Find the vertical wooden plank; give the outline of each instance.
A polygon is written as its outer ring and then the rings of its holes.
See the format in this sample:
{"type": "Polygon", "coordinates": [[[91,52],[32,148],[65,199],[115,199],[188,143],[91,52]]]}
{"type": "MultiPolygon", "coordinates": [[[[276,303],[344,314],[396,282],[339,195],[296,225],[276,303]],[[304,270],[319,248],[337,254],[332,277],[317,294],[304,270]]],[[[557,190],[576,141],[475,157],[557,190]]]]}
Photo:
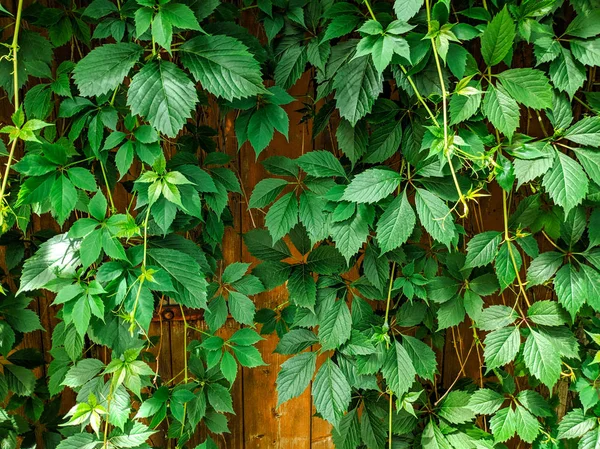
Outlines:
{"type": "MultiPolygon", "coordinates": [[[[244,409],[245,449],[308,449],[310,445],[311,413],[310,392],[306,392],[298,398],[277,408],[276,378],[281,364],[287,358],[273,353],[278,341],[277,336],[271,335],[257,345],[262,354],[267,366],[251,369],[244,369],[244,409]]],[[[298,126],[302,115],[294,110],[300,108],[297,101],[285,107],[290,119],[289,144],[282,135],[277,134],[271,144],[260,156],[260,161],[275,154],[294,158],[300,155],[305,145],[310,145],[310,139],[303,126],[298,126]]],[[[249,196],[256,183],[268,175],[259,163],[257,165],[254,151],[246,143],[241,150],[241,177],[246,192],[249,196]]],[[[257,308],[272,307],[285,301],[288,293],[283,286],[270,292],[259,295],[255,298],[257,308]]],[[[309,76],[305,75],[289,93],[298,97],[305,95],[309,87],[309,76]]],[[[246,232],[253,228],[253,223],[247,211],[247,205],[243,205],[242,230],[246,232]]],[[[264,217],[253,210],[255,224],[262,227],[264,217]]],[[[244,246],[242,256],[243,261],[255,262],[244,246]]]]}

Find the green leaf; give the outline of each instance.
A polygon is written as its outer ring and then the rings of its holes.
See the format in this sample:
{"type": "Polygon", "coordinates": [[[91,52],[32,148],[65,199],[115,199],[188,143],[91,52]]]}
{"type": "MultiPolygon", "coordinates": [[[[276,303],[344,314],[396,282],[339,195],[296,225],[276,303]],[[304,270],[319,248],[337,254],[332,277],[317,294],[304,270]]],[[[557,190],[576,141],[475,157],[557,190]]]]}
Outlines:
{"type": "Polygon", "coordinates": [[[233,346],[232,349],[240,364],[245,367],[252,368],[265,365],[261,355],[257,348],[253,346],[233,346]]]}
{"type": "Polygon", "coordinates": [[[301,265],[294,268],[288,280],[288,284],[289,298],[292,303],[312,310],[316,302],[316,285],[312,274],[306,265],[301,265]]]}
{"type": "Polygon", "coordinates": [[[493,414],[501,407],[505,400],[504,396],[490,389],[482,388],[473,393],[469,401],[468,407],[476,414],[489,415],[493,414]]]}
{"type": "Polygon", "coordinates": [[[289,359],[282,364],[276,381],[278,396],[278,406],[287,401],[302,394],[306,389],[310,382],[315,371],[316,366],[317,352],[308,352],[299,354],[289,359]]]}
{"type": "Polygon", "coordinates": [[[585,302],[587,293],[586,283],[581,271],[577,270],[571,263],[566,263],[556,274],[554,281],[554,285],[559,302],[569,313],[574,321],[578,312],[585,302]]]}
{"type": "Polygon", "coordinates": [[[319,341],[316,335],[311,331],[307,329],[292,329],[281,337],[275,351],[276,353],[288,355],[298,353],[308,348],[319,341]]]}
{"type": "Polygon", "coordinates": [[[439,405],[438,415],[453,424],[462,424],[471,421],[474,417],[474,413],[469,406],[470,394],[464,391],[456,390],[449,393],[439,405]]]}
{"type": "Polygon", "coordinates": [[[363,162],[373,164],[384,162],[398,152],[401,142],[403,133],[402,122],[391,120],[376,127],[373,131],[370,137],[367,152],[363,158],[363,162]]]}
{"type": "Polygon", "coordinates": [[[323,41],[327,41],[333,39],[341,37],[353,31],[359,22],[359,18],[353,15],[347,14],[343,14],[337,16],[332,19],[327,28],[323,37],[323,41]]]}
{"type": "Polygon", "coordinates": [[[198,99],[195,87],[184,72],[174,64],[167,61],[149,62],[132,78],[128,93],[127,103],[132,113],[140,115],[146,119],[154,128],[170,137],[175,137],[185,124],[196,104],[198,99]],[[148,95],[149,88],[154,94],[148,95]]]}
{"type": "Polygon", "coordinates": [[[358,121],[371,111],[374,103],[382,90],[382,75],[375,68],[369,55],[356,58],[343,65],[337,73],[334,80],[335,97],[339,111],[341,116],[349,121],[352,126],[355,126],[358,121]]]}
{"type": "Polygon", "coordinates": [[[338,425],[332,429],[332,438],[336,448],[343,449],[355,449],[360,443],[360,430],[358,418],[357,409],[351,410],[341,418],[338,425]]]}
{"type": "Polygon", "coordinates": [[[586,80],[586,74],[585,67],[579,62],[574,60],[571,54],[571,52],[563,47],[561,47],[561,52],[558,58],[553,61],[550,65],[549,72],[550,78],[556,88],[566,93],[572,98],[586,80]]]}
{"type": "Polygon", "coordinates": [[[451,447],[449,443],[444,436],[440,428],[435,424],[433,420],[430,420],[425,427],[422,434],[421,441],[421,447],[424,449],[450,449],[451,447]]]}
{"type": "Polygon", "coordinates": [[[548,281],[556,272],[562,264],[563,254],[555,251],[548,251],[541,254],[531,262],[527,271],[527,284],[528,288],[536,285],[540,285],[548,281]]]}
{"type": "Polygon", "coordinates": [[[519,106],[515,100],[507,94],[505,90],[501,87],[495,88],[490,85],[485,95],[483,105],[483,111],[494,127],[511,139],[519,124],[520,116],[519,106]]]}
{"type": "Polygon", "coordinates": [[[571,51],[574,57],[584,65],[595,66],[600,65],[600,39],[596,38],[591,40],[582,41],[576,40],[571,40],[570,47],[571,51]]]}
{"type": "Polygon", "coordinates": [[[260,181],[255,187],[249,200],[248,207],[253,208],[262,208],[267,206],[274,201],[288,183],[287,181],[275,178],[268,178],[260,181]]]}
{"type": "Polygon", "coordinates": [[[436,356],[430,346],[419,340],[411,336],[403,335],[403,346],[410,358],[418,376],[424,379],[433,380],[437,371],[437,363],[436,356]]]}
{"type": "Polygon", "coordinates": [[[587,14],[579,14],[570,22],[564,34],[579,37],[585,39],[600,34],[600,12],[594,9],[593,9],[587,14]]]}
{"type": "Polygon", "coordinates": [[[244,234],[244,241],[248,249],[253,256],[259,259],[267,261],[279,261],[287,258],[291,256],[290,250],[284,242],[280,240],[278,240],[274,243],[268,231],[264,229],[255,229],[244,234]]]}
{"type": "Polygon", "coordinates": [[[37,379],[32,371],[24,367],[11,364],[4,364],[4,377],[9,391],[19,396],[29,396],[33,395],[37,379]]]}
{"type": "Polygon", "coordinates": [[[531,330],[531,334],[527,339],[524,346],[523,353],[524,362],[531,374],[541,381],[545,385],[549,388],[553,387],[560,377],[561,371],[561,361],[560,356],[554,348],[553,344],[549,341],[547,337],[535,330],[531,330]]]}
{"type": "Polygon", "coordinates": [[[511,49],[516,36],[515,31],[515,26],[507,8],[505,6],[493,19],[488,25],[481,38],[481,52],[485,62],[489,66],[495,66],[503,60],[511,49]]]}
{"type": "Polygon", "coordinates": [[[515,409],[515,426],[518,434],[522,440],[528,443],[532,443],[540,432],[540,425],[536,418],[528,411],[520,405],[517,405],[515,409]]]}
{"type": "Polygon", "coordinates": [[[519,69],[509,69],[498,74],[498,78],[506,91],[513,99],[527,107],[535,109],[541,109],[552,108],[553,104],[553,92],[548,80],[542,71],[528,68],[521,68],[519,69]]]}
{"type": "Polygon", "coordinates": [[[405,243],[413,232],[416,221],[416,216],[408,200],[406,190],[402,194],[396,197],[387,207],[377,223],[377,233],[376,238],[382,252],[383,253],[396,249],[405,243]]]}
{"type": "Polygon", "coordinates": [[[595,149],[585,148],[573,148],[574,151],[579,161],[584,168],[588,175],[596,184],[600,183],[600,151],[595,149]]]}
{"type": "Polygon", "coordinates": [[[554,202],[562,207],[566,215],[573,208],[581,203],[585,197],[588,191],[588,180],[586,175],[581,166],[574,160],[561,152],[557,152],[553,166],[544,176],[542,184],[554,202]]]}
{"type": "Polygon", "coordinates": [[[417,187],[415,195],[415,202],[417,213],[422,224],[430,235],[436,240],[449,247],[453,241],[457,238],[457,232],[452,217],[451,211],[441,199],[429,191],[417,187]]]}
{"type": "Polygon", "coordinates": [[[231,395],[228,389],[222,385],[215,383],[209,383],[207,389],[207,397],[210,404],[217,412],[224,413],[234,413],[232,400],[231,395]]]}
{"type": "Polygon", "coordinates": [[[573,142],[583,145],[588,145],[596,147],[600,147],[600,117],[596,116],[591,117],[586,117],[574,124],[565,132],[564,137],[573,142]]]}
{"type": "Polygon", "coordinates": [[[120,43],[103,45],[92,50],[80,61],[76,65],[73,71],[73,77],[77,85],[82,96],[94,96],[105,94],[116,89],[122,83],[124,79],[139,59],[143,52],[143,48],[137,44],[122,42],[120,43]]]}
{"type": "Polygon", "coordinates": [[[394,11],[398,19],[406,22],[416,15],[419,11],[423,5],[423,0],[395,0],[394,5],[394,11]]]}
{"type": "Polygon", "coordinates": [[[43,287],[58,276],[68,277],[74,274],[77,267],[81,264],[78,253],[80,244],[80,240],[68,238],[67,234],[60,234],[53,237],[42,244],[37,252],[25,262],[20,280],[20,285],[17,295],[22,292],[35,290],[43,287]]]}
{"type": "Polygon", "coordinates": [[[230,101],[237,98],[243,98],[265,93],[266,91],[263,85],[260,65],[242,42],[232,37],[224,35],[216,35],[208,36],[200,35],[184,43],[180,48],[181,61],[190,72],[196,81],[201,83],[203,88],[215,95],[230,101]]]}
{"type": "Polygon", "coordinates": [[[52,212],[61,227],[74,209],[77,201],[77,191],[70,180],[65,175],[59,175],[53,183],[50,193],[50,199],[52,206],[52,212]]]}
{"type": "Polygon", "coordinates": [[[246,296],[240,293],[234,291],[230,291],[228,301],[230,313],[236,321],[242,324],[252,325],[254,321],[254,317],[256,309],[254,303],[246,296]]]}
{"type": "Polygon", "coordinates": [[[102,361],[95,359],[83,359],[69,369],[62,383],[64,385],[73,388],[81,387],[98,374],[105,366],[102,361]]]}
{"type": "Polygon", "coordinates": [[[173,297],[181,304],[187,307],[196,308],[206,308],[207,304],[207,283],[199,265],[192,257],[185,253],[173,249],[163,248],[152,248],[148,250],[148,255],[154,263],[164,269],[171,276],[176,292],[173,293],[173,297]]]}
{"type": "Polygon", "coordinates": [[[374,211],[368,205],[362,204],[358,204],[357,211],[354,217],[348,219],[340,222],[333,223],[331,227],[331,235],[339,252],[343,255],[347,262],[358,252],[366,240],[369,234],[369,229],[374,217],[374,211]]]}
{"type": "Polygon", "coordinates": [[[342,199],[358,203],[372,203],[377,202],[388,196],[399,187],[402,178],[396,171],[373,168],[365,171],[355,176],[345,190],[342,199]]]}
{"type": "Polygon", "coordinates": [[[576,408],[565,415],[559,424],[557,437],[561,439],[570,439],[582,437],[598,425],[594,417],[587,417],[581,408],[576,408]]]}
{"type": "Polygon", "coordinates": [[[350,338],[352,323],[350,312],[344,300],[338,300],[333,303],[332,307],[322,310],[319,317],[319,325],[318,336],[323,350],[337,349],[350,338]]]}
{"type": "Polygon", "coordinates": [[[338,159],[329,151],[321,150],[319,151],[312,151],[305,154],[298,158],[297,162],[301,169],[305,171],[308,174],[315,177],[336,177],[334,176],[346,177],[346,173],[338,159]]]}
{"type": "Polygon", "coordinates": [[[318,371],[313,382],[312,389],[313,402],[317,411],[322,417],[333,425],[337,425],[347,409],[351,399],[351,388],[346,378],[340,368],[328,358],[322,365],[318,371]]]}
{"type": "Polygon", "coordinates": [[[384,363],[382,369],[383,376],[387,383],[388,388],[397,396],[401,396],[409,390],[415,380],[416,372],[411,359],[407,351],[398,341],[394,341],[393,346],[387,349],[384,363]]]}
{"type": "Polygon", "coordinates": [[[505,327],[489,333],[485,339],[485,344],[484,357],[487,369],[490,370],[505,365],[513,360],[517,354],[520,344],[520,335],[518,327],[505,327]]]}
{"type": "Polygon", "coordinates": [[[513,308],[502,305],[493,305],[484,309],[477,322],[479,329],[487,331],[494,330],[510,325],[518,318],[518,315],[513,308]]]}
{"type": "Polygon", "coordinates": [[[465,266],[470,268],[483,266],[492,262],[495,258],[498,252],[498,247],[502,240],[502,234],[497,231],[489,231],[474,235],[467,245],[467,256],[465,262],[465,266]]]}
{"type": "Polygon", "coordinates": [[[511,438],[517,430],[517,422],[514,410],[510,406],[505,408],[501,409],[491,418],[490,423],[491,430],[496,442],[503,442],[511,438]]]}
{"type": "Polygon", "coordinates": [[[368,135],[364,121],[359,121],[354,127],[347,119],[342,119],[340,122],[336,131],[336,136],[339,148],[350,160],[353,166],[365,153],[367,149],[368,135]]]}
{"type": "Polygon", "coordinates": [[[272,238],[276,241],[285,236],[298,222],[298,201],[293,191],[284,195],[271,206],[265,217],[265,224],[272,238]]]}
{"type": "Polygon", "coordinates": [[[568,316],[557,302],[546,300],[538,301],[532,304],[527,311],[527,315],[531,321],[537,324],[547,326],[560,326],[567,323],[568,316]]]}
{"type": "Polygon", "coordinates": [[[307,61],[307,54],[306,47],[297,45],[288,48],[283,52],[281,57],[277,64],[274,74],[276,85],[280,86],[285,89],[290,89],[298,80],[304,71],[307,61]]]}

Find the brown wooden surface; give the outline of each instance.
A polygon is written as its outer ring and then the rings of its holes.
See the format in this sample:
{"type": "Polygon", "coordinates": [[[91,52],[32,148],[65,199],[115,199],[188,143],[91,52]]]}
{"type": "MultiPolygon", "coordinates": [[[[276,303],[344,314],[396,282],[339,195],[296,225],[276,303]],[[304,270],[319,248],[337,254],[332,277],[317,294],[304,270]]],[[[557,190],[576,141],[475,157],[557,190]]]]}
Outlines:
{"type": "MultiPolygon", "coordinates": [[[[231,449],[333,449],[330,433],[331,427],[323,420],[315,416],[309,389],[303,394],[278,408],[275,383],[279,367],[288,357],[273,353],[277,343],[277,337],[270,336],[257,345],[267,365],[253,369],[241,369],[232,390],[235,414],[229,416],[230,433],[217,440],[219,448],[231,449]]],[[[255,262],[243,244],[242,234],[253,228],[263,226],[264,214],[258,210],[248,211],[247,200],[254,186],[267,175],[260,162],[271,155],[285,155],[293,158],[313,149],[336,150],[332,147],[335,137],[327,130],[315,141],[311,140],[312,131],[309,124],[300,124],[301,114],[297,112],[305,95],[314,93],[314,87],[310,82],[311,74],[307,73],[290,92],[299,100],[285,107],[290,117],[289,142],[278,133],[257,163],[253,149],[246,143],[239,151],[234,131],[235,116],[231,114],[222,119],[214,109],[203,115],[203,123],[218,128],[217,142],[219,149],[232,157],[232,169],[238,173],[244,195],[230,194],[230,207],[234,217],[233,228],[226,228],[223,252],[226,264],[236,261],[255,262]]],[[[473,343],[472,323],[467,319],[463,324],[448,330],[444,349],[439,351],[440,371],[439,385],[444,388],[451,386],[456,379],[466,375],[480,382],[484,374],[481,370],[482,353],[473,343]]],[[[197,337],[190,329],[186,337],[183,321],[162,316],[151,324],[150,335],[161,335],[160,343],[152,350],[157,360],[155,368],[163,379],[168,380],[182,374],[185,354],[185,343],[197,337]]],[[[50,363],[51,334],[56,322],[56,308],[50,306],[50,296],[42,296],[33,302],[31,307],[39,313],[45,331],[26,335],[23,346],[37,348],[45,354],[46,363],[50,363]]],[[[495,189],[491,198],[483,199],[479,207],[473,207],[470,220],[463,224],[467,229],[478,232],[495,229],[502,230],[501,192],[495,189]]],[[[257,309],[278,305],[286,300],[286,289],[282,287],[255,297],[257,309]]],[[[34,229],[58,228],[49,215],[32,219],[34,229]]],[[[5,125],[10,119],[13,106],[3,99],[0,109],[0,122],[5,125]]],[[[118,207],[124,210],[129,199],[122,189],[113,193],[118,207]]],[[[230,319],[220,332],[224,337],[232,334],[239,327],[230,319]]],[[[163,434],[158,433],[152,437],[152,444],[157,447],[168,447],[163,434]]],[[[64,396],[63,410],[69,410],[75,396],[67,390],[64,396]]],[[[193,447],[204,439],[199,430],[188,446],[193,447]]],[[[245,25],[252,29],[253,18],[251,11],[244,17],[245,25]]],[[[203,322],[195,318],[189,323],[197,327],[203,327],[203,322]]],[[[47,366],[37,371],[38,376],[46,375],[47,366]]],[[[493,298],[490,302],[501,302],[503,298],[493,298]]],[[[106,358],[101,350],[96,356],[106,358]]],[[[165,299],[163,306],[169,305],[165,299]]]]}

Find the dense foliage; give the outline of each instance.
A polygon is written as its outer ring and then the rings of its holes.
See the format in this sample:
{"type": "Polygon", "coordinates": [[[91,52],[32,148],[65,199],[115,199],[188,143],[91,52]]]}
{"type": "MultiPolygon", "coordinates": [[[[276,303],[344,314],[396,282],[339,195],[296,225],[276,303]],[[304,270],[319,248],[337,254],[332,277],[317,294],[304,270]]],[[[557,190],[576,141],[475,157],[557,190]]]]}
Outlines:
{"type": "Polygon", "coordinates": [[[94,0],[81,6],[66,0],[25,5],[19,0],[16,9],[3,5],[6,41],[0,49],[0,83],[6,94],[4,110],[13,110],[12,123],[3,124],[1,149],[7,159],[0,189],[0,222],[5,255],[0,314],[0,435],[2,448],[150,448],[152,435],[162,431],[172,447],[185,447],[197,428],[207,429],[208,437],[197,449],[220,448],[218,435],[227,432],[227,414],[233,413],[231,390],[240,366],[251,368],[265,364],[256,346],[266,333],[279,335],[278,353],[289,355],[276,378],[280,404],[301,394],[310,386],[316,413],[332,424],[336,448],[502,448],[511,438],[522,447],[600,449],[600,320],[600,93],[594,92],[600,57],[600,4],[595,0],[427,1],[246,0],[241,6],[209,0],[94,0]],[[205,328],[184,324],[197,338],[186,343],[185,369],[171,380],[159,377],[151,350],[159,342],[148,332],[154,314],[168,300],[186,312],[203,310],[205,328]],[[234,161],[215,139],[222,129],[208,125],[234,118],[238,146],[246,145],[270,174],[246,194],[234,161]],[[234,217],[228,201],[237,194],[262,224],[244,234],[244,244],[257,263],[223,263],[223,236],[234,217]],[[42,329],[38,314],[28,307],[34,297],[49,293],[59,322],[52,328],[51,364],[38,375],[45,356],[23,344],[25,334],[42,329]],[[277,132],[288,137],[292,110],[300,110],[314,142],[295,160],[282,144],[271,158],[262,154],[277,132]],[[443,344],[454,344],[461,374],[443,387],[438,361],[443,344]],[[287,302],[257,311],[253,297],[271,289],[287,290],[287,302]],[[460,324],[472,336],[463,352],[452,337],[460,324]],[[219,332],[230,315],[241,327],[226,340],[219,332]],[[463,367],[473,354],[480,360],[478,373],[470,379],[463,367]],[[64,417],[59,411],[67,389],[77,401],[64,417]],[[35,215],[51,214],[57,226],[42,230],[35,215]],[[499,214],[490,217],[481,204],[498,204],[499,214]]]}

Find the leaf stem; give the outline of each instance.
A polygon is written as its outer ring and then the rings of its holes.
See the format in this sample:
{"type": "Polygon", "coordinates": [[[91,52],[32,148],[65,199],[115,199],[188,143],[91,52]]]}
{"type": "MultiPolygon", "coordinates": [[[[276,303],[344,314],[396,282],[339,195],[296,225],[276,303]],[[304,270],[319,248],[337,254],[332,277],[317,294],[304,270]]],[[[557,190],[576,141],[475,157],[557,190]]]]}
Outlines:
{"type": "MultiPolygon", "coordinates": [[[[385,318],[385,322],[384,320],[385,325],[389,326],[388,320],[389,318],[389,314],[391,302],[391,296],[395,270],[396,266],[396,262],[393,262],[390,275],[390,280],[388,290],[386,307],[385,318]]],[[[388,346],[389,348],[389,344],[388,342],[388,346]]]]}
{"type": "MultiPolygon", "coordinates": [[[[16,113],[19,109],[19,92],[18,59],[18,52],[19,48],[18,44],[18,40],[21,22],[23,4],[23,0],[19,0],[17,10],[13,35],[13,40],[11,45],[13,64],[13,78],[14,100],[14,110],[16,113]]],[[[0,208],[3,209],[6,188],[11,165],[13,160],[17,142],[16,137],[12,142],[0,190],[0,208]]],[[[2,228],[4,224],[4,215],[3,210],[0,210],[0,228],[2,228]]]]}
{"type": "Polygon", "coordinates": [[[523,296],[528,307],[532,306],[529,300],[523,283],[521,279],[520,274],[513,251],[508,225],[508,214],[507,199],[507,195],[506,191],[502,188],[503,198],[503,206],[504,228],[504,234],[505,241],[508,246],[508,250],[509,254],[516,276],[519,288],[523,296]]]}
{"type": "Polygon", "coordinates": [[[364,0],[365,5],[366,5],[369,12],[371,16],[374,21],[377,21],[377,19],[374,13],[368,0],[364,0]]]}
{"type": "Polygon", "coordinates": [[[111,213],[114,213],[116,210],[113,200],[108,181],[104,165],[101,160],[100,163],[102,173],[104,182],[106,187],[107,195],[108,196],[111,207],[111,213]]]}
{"type": "MultiPolygon", "coordinates": [[[[463,210],[460,216],[462,218],[467,217],[469,210],[469,208],[461,189],[454,169],[450,153],[448,131],[447,93],[443,75],[443,73],[434,37],[430,37],[430,39],[439,79],[442,96],[443,125],[444,143],[444,147],[443,151],[448,163],[456,190],[459,196],[459,200],[463,206],[463,210]]],[[[431,32],[431,16],[429,0],[426,0],[426,4],[428,27],[428,31],[431,32]]]]}

